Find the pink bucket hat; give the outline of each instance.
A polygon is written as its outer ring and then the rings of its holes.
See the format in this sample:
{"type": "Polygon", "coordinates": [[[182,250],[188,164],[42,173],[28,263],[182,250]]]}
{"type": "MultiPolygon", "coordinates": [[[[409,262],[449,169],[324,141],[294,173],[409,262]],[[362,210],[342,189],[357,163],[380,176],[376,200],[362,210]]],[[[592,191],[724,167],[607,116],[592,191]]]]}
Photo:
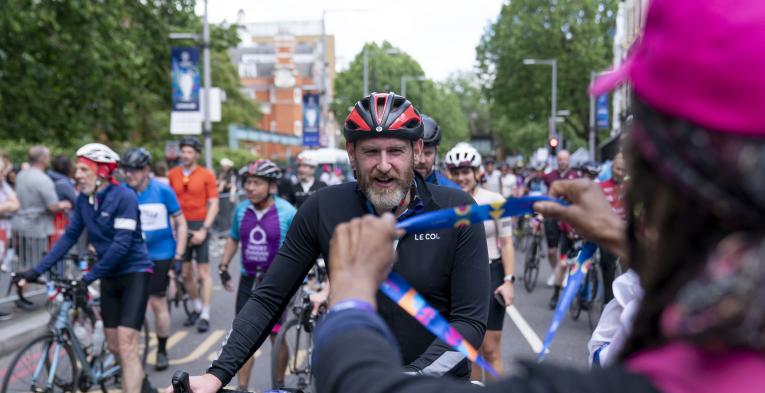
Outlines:
{"type": "Polygon", "coordinates": [[[653,0],[649,6],[644,33],[634,46],[627,60],[617,69],[598,78],[589,89],[592,95],[604,94],[625,82],[631,83],[637,96],[658,110],[713,130],[751,136],[765,136],[765,0],[653,0]]]}

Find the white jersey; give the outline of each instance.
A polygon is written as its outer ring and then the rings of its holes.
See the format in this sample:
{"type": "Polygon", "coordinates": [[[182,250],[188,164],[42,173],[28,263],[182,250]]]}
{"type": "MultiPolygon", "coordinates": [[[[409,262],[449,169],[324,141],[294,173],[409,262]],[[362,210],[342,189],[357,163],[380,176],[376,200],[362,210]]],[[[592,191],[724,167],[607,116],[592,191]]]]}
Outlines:
{"type": "Polygon", "coordinates": [[[499,170],[495,169],[492,173],[486,172],[486,181],[485,186],[487,190],[497,193],[501,193],[501,174],[499,170]]]}
{"type": "Polygon", "coordinates": [[[643,296],[643,292],[637,273],[631,269],[615,279],[612,285],[614,297],[605,307],[597,326],[588,344],[590,366],[592,365],[595,352],[599,351],[600,366],[604,367],[615,363],[619,353],[631,331],[631,327],[637,314],[643,296]]]}
{"type": "Polygon", "coordinates": [[[517,179],[515,174],[509,173],[501,177],[501,182],[502,196],[506,198],[512,197],[517,188],[517,179]]]}
{"type": "MultiPolygon", "coordinates": [[[[506,217],[489,221],[484,221],[485,230],[487,242],[488,254],[490,261],[501,257],[499,239],[503,237],[512,237],[512,221],[510,217],[506,217]]],[[[505,198],[499,194],[477,186],[472,196],[477,204],[487,204],[497,202],[504,202],[505,198]]]]}

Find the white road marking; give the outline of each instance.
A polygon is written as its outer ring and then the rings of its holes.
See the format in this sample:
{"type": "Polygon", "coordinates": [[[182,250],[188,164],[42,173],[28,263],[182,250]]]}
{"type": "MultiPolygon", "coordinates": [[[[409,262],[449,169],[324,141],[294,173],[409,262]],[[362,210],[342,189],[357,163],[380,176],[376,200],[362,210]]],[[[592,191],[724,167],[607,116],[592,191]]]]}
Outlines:
{"type": "MultiPolygon", "coordinates": [[[[187,336],[188,332],[184,330],[182,330],[175,333],[168,338],[166,345],[166,349],[170,349],[174,347],[180,341],[187,336]]],[[[152,350],[147,357],[147,364],[153,365],[156,364],[156,351],[152,350]]],[[[152,348],[156,347],[157,343],[156,337],[152,332],[152,339],[153,344],[150,344],[151,349],[152,348]]]]}
{"type": "MultiPolygon", "coordinates": [[[[541,351],[543,344],[541,340],[520,313],[514,305],[511,305],[506,308],[506,312],[511,319],[519,329],[521,333],[529,344],[533,352],[537,354],[541,351]]],[[[545,353],[549,353],[549,349],[547,349],[545,353]]]]}
{"type": "Polygon", "coordinates": [[[216,330],[211,332],[205,340],[201,343],[188,355],[180,359],[171,359],[169,364],[174,366],[182,364],[189,363],[203,356],[208,350],[214,346],[219,344],[221,340],[225,333],[224,330],[216,330]]]}

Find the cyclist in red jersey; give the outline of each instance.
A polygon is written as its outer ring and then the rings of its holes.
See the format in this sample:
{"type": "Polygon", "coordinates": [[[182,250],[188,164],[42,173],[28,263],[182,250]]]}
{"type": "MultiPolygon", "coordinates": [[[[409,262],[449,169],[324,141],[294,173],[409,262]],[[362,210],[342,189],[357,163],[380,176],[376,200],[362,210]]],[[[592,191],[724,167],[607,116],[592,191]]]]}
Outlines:
{"type": "MultiPolygon", "coordinates": [[[[626,175],[625,161],[622,153],[618,153],[614,158],[612,162],[612,178],[599,184],[606,198],[610,204],[613,210],[622,220],[626,220],[625,210],[623,206],[624,188],[624,182],[626,175]]],[[[616,263],[617,259],[616,255],[606,250],[601,250],[601,259],[600,261],[603,274],[604,286],[604,304],[607,304],[613,297],[613,291],[612,284],[616,276],[616,263]]]]}
{"type": "MultiPolygon", "coordinates": [[[[568,251],[572,244],[566,233],[560,229],[559,220],[546,218],[544,224],[548,247],[548,260],[554,271],[553,286],[554,291],[549,303],[550,309],[554,309],[557,303],[564,276],[564,272],[565,266],[559,263],[559,253],[563,254],[568,251]]],[[[555,181],[576,179],[582,176],[577,170],[570,168],[570,153],[566,150],[561,150],[556,154],[557,169],[548,173],[543,176],[543,180],[548,190],[555,181]]]]}

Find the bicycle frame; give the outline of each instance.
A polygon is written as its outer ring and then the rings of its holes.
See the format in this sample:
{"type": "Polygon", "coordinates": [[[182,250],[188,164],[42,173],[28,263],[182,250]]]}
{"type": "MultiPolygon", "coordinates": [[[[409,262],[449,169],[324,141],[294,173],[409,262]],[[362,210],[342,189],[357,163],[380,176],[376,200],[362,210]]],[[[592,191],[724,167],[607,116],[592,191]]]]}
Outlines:
{"type": "MultiPolygon", "coordinates": [[[[53,340],[45,346],[44,351],[45,356],[41,356],[32,377],[33,386],[39,378],[45,364],[51,344],[55,345],[53,362],[50,369],[46,388],[52,389],[54,380],[56,373],[63,343],[68,343],[71,347],[74,353],[76,360],[81,366],[81,371],[93,385],[98,384],[107,379],[116,375],[120,372],[120,366],[116,364],[106,370],[100,370],[91,366],[86,352],[76,335],[69,317],[70,312],[74,306],[73,300],[67,297],[61,304],[51,326],[50,331],[53,336],[53,340]]],[[[106,351],[105,351],[101,356],[114,356],[106,351]]],[[[103,363],[103,359],[94,359],[99,360],[103,363]]]]}

